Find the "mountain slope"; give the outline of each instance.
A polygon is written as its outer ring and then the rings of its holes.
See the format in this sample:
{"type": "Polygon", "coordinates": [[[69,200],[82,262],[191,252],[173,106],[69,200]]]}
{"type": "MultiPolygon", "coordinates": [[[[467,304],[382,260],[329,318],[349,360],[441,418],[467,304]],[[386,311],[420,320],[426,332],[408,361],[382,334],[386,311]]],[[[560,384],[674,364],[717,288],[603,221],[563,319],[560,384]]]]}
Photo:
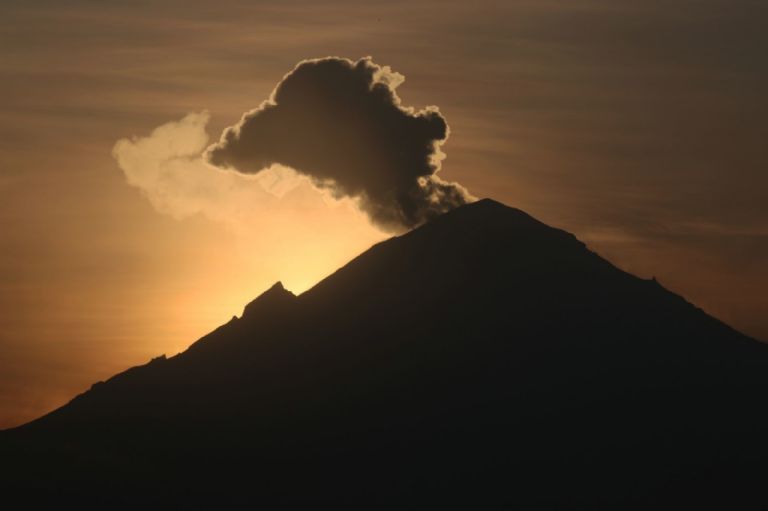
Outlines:
{"type": "Polygon", "coordinates": [[[247,306],[242,314],[195,343],[184,353],[129,370],[99,384],[55,412],[0,436],[4,458],[12,461],[5,479],[11,489],[31,488],[41,497],[85,495],[120,502],[160,495],[186,505],[225,499],[268,504],[324,500],[371,507],[372,503],[402,507],[456,503],[573,507],[603,504],[644,506],[759,498],[768,448],[762,434],[768,422],[762,403],[768,390],[768,347],[741,335],[658,284],[626,274],[592,252],[570,234],[547,226],[519,211],[487,199],[456,209],[411,232],[376,245],[302,295],[294,296],[278,283],[247,306]]]}

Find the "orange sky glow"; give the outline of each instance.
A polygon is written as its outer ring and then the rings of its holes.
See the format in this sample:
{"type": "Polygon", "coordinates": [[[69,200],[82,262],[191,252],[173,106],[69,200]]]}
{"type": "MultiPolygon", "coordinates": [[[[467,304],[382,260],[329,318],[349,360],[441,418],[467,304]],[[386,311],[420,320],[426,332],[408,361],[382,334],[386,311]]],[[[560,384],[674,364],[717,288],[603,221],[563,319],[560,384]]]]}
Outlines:
{"type": "Polygon", "coordinates": [[[0,402],[0,428],[15,426],[60,406],[93,383],[162,354],[173,355],[241,311],[244,305],[278,280],[295,293],[302,292],[371,245],[392,235],[372,225],[351,199],[337,200],[288,168],[277,166],[253,178],[212,168],[200,158],[205,147],[245,113],[267,98],[280,79],[302,59],[335,55],[357,59],[368,55],[406,77],[398,90],[405,104],[420,108],[436,104],[451,126],[440,176],[463,184],[476,197],[491,197],[569,231],[618,266],[646,278],[656,276],[663,285],[749,335],[768,341],[768,148],[765,52],[768,42],[757,2],[738,9],[724,1],[701,1],[698,11],[661,6],[662,2],[572,1],[438,2],[329,2],[321,8],[310,2],[160,2],[140,7],[132,2],[10,2],[0,7],[0,402]]]}

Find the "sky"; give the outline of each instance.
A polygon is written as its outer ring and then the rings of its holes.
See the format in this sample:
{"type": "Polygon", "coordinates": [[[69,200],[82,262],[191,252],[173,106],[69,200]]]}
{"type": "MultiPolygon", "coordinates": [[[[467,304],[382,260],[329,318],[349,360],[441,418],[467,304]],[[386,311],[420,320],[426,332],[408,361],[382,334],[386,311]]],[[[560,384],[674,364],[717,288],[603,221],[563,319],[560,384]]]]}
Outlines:
{"type": "Polygon", "coordinates": [[[96,382],[161,354],[173,355],[241,311],[244,305],[278,280],[298,294],[373,244],[396,232],[346,196],[313,186],[308,177],[280,164],[255,174],[211,167],[202,152],[270,97],[277,84],[302,60],[336,56],[356,61],[367,56],[397,77],[397,94],[404,107],[426,112],[435,105],[451,132],[441,146],[440,179],[461,184],[473,197],[491,197],[571,232],[620,268],[661,284],[747,334],[768,341],[768,65],[768,5],[764,1],[674,0],[387,1],[383,2],[88,1],[4,0],[0,5],[0,428],[20,424],[58,407],[96,382]]]}

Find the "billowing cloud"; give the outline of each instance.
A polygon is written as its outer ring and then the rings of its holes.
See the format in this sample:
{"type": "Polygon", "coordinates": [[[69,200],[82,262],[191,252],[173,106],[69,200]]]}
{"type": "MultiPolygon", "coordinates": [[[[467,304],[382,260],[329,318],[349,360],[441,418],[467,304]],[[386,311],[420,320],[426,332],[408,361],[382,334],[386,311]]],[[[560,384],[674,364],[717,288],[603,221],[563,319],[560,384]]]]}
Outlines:
{"type": "MultiPolygon", "coordinates": [[[[278,166],[274,166],[256,177],[220,170],[206,163],[201,155],[209,143],[209,137],[205,129],[210,115],[206,112],[189,114],[179,121],[170,122],[158,127],[148,136],[119,140],[114,146],[113,155],[124,173],[128,183],[140,189],[157,211],[181,219],[200,214],[212,220],[219,221],[234,227],[253,224],[258,215],[272,210],[285,195],[311,196],[312,186],[308,179],[300,176],[290,169],[278,166]]],[[[296,204],[295,197],[284,202],[296,204]]],[[[318,194],[317,201],[323,200],[318,194]]]]}
{"type": "Polygon", "coordinates": [[[114,145],[113,154],[128,183],[140,190],[158,212],[169,215],[179,220],[198,215],[223,224],[237,232],[263,237],[267,226],[273,227],[284,224],[296,227],[292,217],[298,212],[311,212],[315,228],[339,221],[338,215],[346,215],[349,224],[361,221],[362,214],[354,212],[354,202],[350,199],[339,200],[316,188],[308,177],[300,175],[290,168],[274,165],[255,176],[220,169],[212,166],[204,160],[203,153],[210,142],[206,129],[210,117],[207,112],[189,114],[180,120],[166,123],[156,128],[147,136],[121,139],[114,145]]]}
{"type": "Polygon", "coordinates": [[[444,181],[437,176],[444,155],[439,149],[449,136],[448,124],[435,106],[418,111],[402,105],[395,89],[405,80],[403,76],[366,58],[354,62],[343,58],[329,57],[300,62],[277,86],[270,97],[257,108],[244,114],[240,122],[224,131],[219,142],[208,148],[206,158],[213,165],[247,174],[261,175],[277,164],[289,167],[310,178],[316,186],[331,191],[334,197],[354,197],[374,223],[388,230],[410,228],[473,199],[460,184],[444,181]]]}
{"type": "Polygon", "coordinates": [[[260,276],[268,280],[258,285],[270,285],[279,278],[294,292],[301,292],[347,261],[350,254],[358,253],[384,238],[386,234],[374,227],[351,198],[336,199],[326,191],[318,190],[309,179],[288,168],[275,165],[255,176],[219,169],[208,164],[203,158],[203,152],[210,143],[206,128],[210,116],[206,112],[189,114],[180,120],[161,125],[147,135],[121,139],[114,145],[113,154],[128,183],[140,190],[157,211],[180,220],[192,217],[203,217],[227,228],[242,256],[240,272],[260,276]],[[304,256],[310,250],[314,256],[308,259],[304,256]]]}

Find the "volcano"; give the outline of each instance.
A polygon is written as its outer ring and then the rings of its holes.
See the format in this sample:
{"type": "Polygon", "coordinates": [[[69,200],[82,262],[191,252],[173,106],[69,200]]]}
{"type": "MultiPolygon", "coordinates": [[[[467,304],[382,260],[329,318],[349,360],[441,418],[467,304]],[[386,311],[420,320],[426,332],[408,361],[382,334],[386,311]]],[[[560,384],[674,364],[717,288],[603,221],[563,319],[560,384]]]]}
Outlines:
{"type": "Polygon", "coordinates": [[[186,508],[220,505],[284,506],[323,502],[358,508],[434,508],[454,505],[513,508],[677,507],[716,503],[760,507],[768,501],[763,489],[768,459],[768,346],[735,331],[655,281],[627,274],[593,252],[571,234],[543,224],[522,211],[485,199],[455,209],[416,229],[374,246],[298,297],[278,283],[247,305],[242,313],[171,358],[160,357],[101,382],[50,414],[0,434],[4,494],[24,494],[26,501],[171,505],[186,508]]]}

